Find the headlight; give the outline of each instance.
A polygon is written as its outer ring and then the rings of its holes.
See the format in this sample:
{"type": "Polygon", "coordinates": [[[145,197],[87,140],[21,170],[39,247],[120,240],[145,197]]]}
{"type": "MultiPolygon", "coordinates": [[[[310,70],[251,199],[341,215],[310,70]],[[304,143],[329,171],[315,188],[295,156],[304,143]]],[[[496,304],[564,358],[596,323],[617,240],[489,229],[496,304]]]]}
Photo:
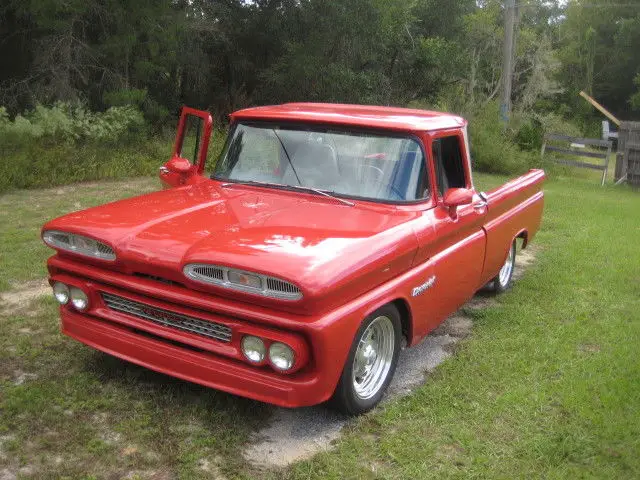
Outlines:
{"type": "Polygon", "coordinates": [[[64,250],[87,256],[111,261],[116,259],[114,250],[109,246],[96,240],[84,236],[58,231],[50,230],[43,233],[43,239],[45,243],[53,248],[64,250]]]}
{"type": "Polygon", "coordinates": [[[65,284],[61,282],[55,282],[53,286],[53,290],[54,296],[59,303],[59,304],[64,305],[68,303],[69,299],[69,287],[65,284]]]}
{"type": "Polygon", "coordinates": [[[263,361],[265,357],[266,349],[263,340],[258,337],[252,336],[244,336],[241,343],[243,353],[248,360],[254,363],[259,363],[263,361]]]}
{"type": "Polygon", "coordinates": [[[291,347],[283,343],[275,342],[269,347],[269,360],[276,369],[283,371],[289,370],[293,367],[295,359],[295,355],[291,347]]]}
{"type": "Polygon", "coordinates": [[[302,298],[302,292],[297,286],[287,281],[283,280],[277,278],[256,273],[239,270],[217,265],[201,264],[189,264],[184,267],[183,272],[188,278],[201,283],[205,283],[240,291],[261,295],[267,297],[276,298],[286,300],[297,300],[302,298]]]}
{"type": "Polygon", "coordinates": [[[79,311],[83,311],[87,309],[89,305],[89,301],[87,296],[84,291],[73,286],[70,290],[70,296],[72,305],[79,311]]]}

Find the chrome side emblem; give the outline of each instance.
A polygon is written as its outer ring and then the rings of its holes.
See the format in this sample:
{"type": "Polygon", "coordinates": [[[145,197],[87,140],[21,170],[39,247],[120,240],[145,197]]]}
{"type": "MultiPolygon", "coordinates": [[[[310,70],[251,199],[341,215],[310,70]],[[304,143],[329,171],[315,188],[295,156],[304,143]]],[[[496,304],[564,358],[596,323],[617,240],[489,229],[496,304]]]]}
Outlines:
{"type": "Polygon", "coordinates": [[[419,295],[423,293],[434,285],[436,281],[436,277],[437,276],[433,275],[427,281],[420,285],[412,289],[412,296],[414,297],[419,295]]]}

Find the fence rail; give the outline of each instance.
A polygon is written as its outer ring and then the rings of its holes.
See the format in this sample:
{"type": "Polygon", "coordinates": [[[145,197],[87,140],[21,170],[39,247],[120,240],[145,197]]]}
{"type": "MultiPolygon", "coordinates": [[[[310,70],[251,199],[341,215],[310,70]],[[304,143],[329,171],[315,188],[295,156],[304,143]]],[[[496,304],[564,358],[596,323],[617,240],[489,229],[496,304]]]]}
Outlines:
{"type": "Polygon", "coordinates": [[[601,185],[604,185],[608,170],[609,160],[612,148],[612,142],[608,140],[574,137],[558,134],[547,134],[544,138],[544,142],[541,151],[541,156],[544,156],[547,151],[565,156],[587,158],[593,158],[603,160],[598,164],[590,163],[585,161],[575,160],[564,158],[555,158],[552,160],[556,163],[582,168],[592,169],[602,171],[602,178],[601,185]],[[595,147],[607,150],[591,151],[584,150],[585,146],[595,147]],[[568,145],[559,146],[555,145],[550,145],[549,142],[563,143],[568,145]]]}

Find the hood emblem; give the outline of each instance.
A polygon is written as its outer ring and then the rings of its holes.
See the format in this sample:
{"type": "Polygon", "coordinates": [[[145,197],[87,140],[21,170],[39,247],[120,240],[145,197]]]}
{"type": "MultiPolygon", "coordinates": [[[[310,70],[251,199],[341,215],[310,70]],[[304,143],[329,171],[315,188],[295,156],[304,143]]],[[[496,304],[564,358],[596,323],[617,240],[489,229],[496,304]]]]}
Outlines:
{"type": "Polygon", "coordinates": [[[434,285],[436,281],[436,275],[432,275],[426,282],[412,289],[412,296],[414,297],[419,295],[423,293],[434,285]]]}

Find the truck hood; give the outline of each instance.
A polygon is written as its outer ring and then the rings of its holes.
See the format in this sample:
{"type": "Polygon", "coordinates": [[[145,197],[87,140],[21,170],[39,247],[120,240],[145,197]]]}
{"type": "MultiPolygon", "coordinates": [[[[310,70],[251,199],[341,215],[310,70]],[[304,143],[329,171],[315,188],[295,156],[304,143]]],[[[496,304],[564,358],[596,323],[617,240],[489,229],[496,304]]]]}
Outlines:
{"type": "Polygon", "coordinates": [[[352,207],[332,199],[304,193],[239,185],[223,187],[216,181],[204,181],[193,185],[155,192],[69,214],[49,222],[44,228],[81,234],[103,241],[114,248],[117,258],[114,268],[130,273],[141,273],[164,278],[221,294],[219,287],[198,286],[188,282],[182,272],[184,265],[190,263],[209,263],[228,266],[275,276],[292,282],[301,288],[305,297],[317,297],[331,285],[345,281],[358,270],[387,258],[391,266],[380,279],[410,267],[418,243],[408,222],[417,212],[404,211],[392,206],[359,201],[352,207]]]}

